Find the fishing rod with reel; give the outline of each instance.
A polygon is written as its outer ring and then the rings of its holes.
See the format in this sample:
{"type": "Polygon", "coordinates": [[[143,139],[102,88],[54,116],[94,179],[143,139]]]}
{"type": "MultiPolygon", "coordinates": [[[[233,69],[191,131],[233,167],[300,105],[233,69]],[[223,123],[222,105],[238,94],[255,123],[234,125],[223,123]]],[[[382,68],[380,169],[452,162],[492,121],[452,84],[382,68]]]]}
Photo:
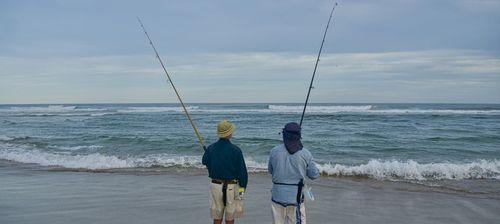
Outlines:
{"type": "MultiPolygon", "coordinates": [[[[313,84],[315,76],[320,59],[320,58],[324,44],[329,26],[331,22],[332,16],[333,18],[333,13],[335,9],[338,4],[339,3],[335,2],[330,13],[330,15],[324,32],[323,37],[319,51],[317,57],[314,69],[309,86],[306,98],[301,116],[300,122],[299,124],[302,128],[302,125],[309,99],[311,91],[313,88],[313,84]]],[[[302,189],[301,189],[306,197],[307,197],[309,201],[313,201],[316,199],[315,198],[312,192],[311,187],[309,187],[309,184],[305,183],[305,181],[301,179],[301,182],[298,184],[302,184],[302,189]]],[[[301,203],[299,199],[297,201],[297,210],[300,211],[300,205],[301,203]]],[[[301,223],[299,220],[297,223],[301,223]]]]}
{"type": "Polygon", "coordinates": [[[330,14],[323,36],[323,37],[319,51],[317,57],[314,69],[310,83],[307,94],[302,113],[299,125],[302,126],[303,121],[306,110],[308,103],[311,91],[313,88],[313,84],[315,76],[320,59],[320,58],[327,33],[333,14],[333,13],[335,9],[338,4],[336,1],[330,13],[330,14]]]}
{"type": "Polygon", "coordinates": [[[143,24],[139,17],[137,17],[137,19],[151,46],[166,76],[168,81],[171,85],[182,107],[184,112],[192,127],[194,131],[200,145],[203,149],[204,150],[206,150],[206,146],[204,143],[203,139],[200,134],[186,107],[170,76],[166,69],[166,68],[161,58],[152,41],[143,24]]]}

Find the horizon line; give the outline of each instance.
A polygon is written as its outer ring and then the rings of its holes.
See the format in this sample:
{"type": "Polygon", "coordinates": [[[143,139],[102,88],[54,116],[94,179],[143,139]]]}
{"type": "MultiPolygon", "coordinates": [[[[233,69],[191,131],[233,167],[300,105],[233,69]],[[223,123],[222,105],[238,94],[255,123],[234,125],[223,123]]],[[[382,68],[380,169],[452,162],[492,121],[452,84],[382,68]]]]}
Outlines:
{"type": "MultiPolygon", "coordinates": [[[[447,105],[454,104],[471,104],[496,105],[500,104],[500,102],[459,102],[461,103],[455,102],[442,102],[440,103],[436,102],[430,103],[432,102],[317,102],[315,103],[308,103],[308,105],[321,104],[449,104],[447,105]]],[[[124,105],[129,104],[181,104],[178,102],[120,102],[112,103],[114,102],[96,103],[90,103],[86,102],[84,103],[0,103],[0,106],[11,105],[98,105],[115,104],[119,105],[120,104],[124,105]]],[[[305,102],[246,102],[242,103],[230,102],[185,102],[185,104],[301,104],[302,106],[305,102]]]]}

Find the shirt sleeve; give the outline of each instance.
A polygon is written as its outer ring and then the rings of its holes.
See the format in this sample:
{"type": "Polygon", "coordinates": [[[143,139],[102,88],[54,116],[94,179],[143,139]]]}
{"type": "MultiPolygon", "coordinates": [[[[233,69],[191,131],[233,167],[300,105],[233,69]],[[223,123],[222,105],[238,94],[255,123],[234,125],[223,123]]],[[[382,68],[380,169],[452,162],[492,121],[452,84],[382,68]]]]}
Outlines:
{"type": "Polygon", "coordinates": [[[268,166],[268,171],[272,176],[273,172],[272,159],[272,152],[269,157],[268,166]]]}
{"type": "Polygon", "coordinates": [[[319,169],[317,168],[316,164],[313,160],[312,154],[308,153],[307,162],[307,170],[306,174],[309,178],[313,180],[318,178],[320,175],[319,169]]]}
{"type": "Polygon", "coordinates": [[[248,180],[248,175],[245,161],[242,153],[241,150],[238,153],[238,161],[239,179],[238,177],[239,185],[244,188],[248,187],[247,186],[248,180]]]}
{"type": "Polygon", "coordinates": [[[209,156],[208,149],[206,150],[205,151],[202,158],[202,164],[208,167],[209,156]]]}

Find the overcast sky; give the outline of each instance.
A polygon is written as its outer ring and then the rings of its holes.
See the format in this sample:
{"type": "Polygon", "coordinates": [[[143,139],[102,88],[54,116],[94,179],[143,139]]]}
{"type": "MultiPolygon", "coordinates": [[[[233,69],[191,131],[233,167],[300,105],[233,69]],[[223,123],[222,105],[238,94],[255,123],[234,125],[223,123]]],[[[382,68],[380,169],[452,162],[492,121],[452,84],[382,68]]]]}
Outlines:
{"type": "MultiPolygon", "coordinates": [[[[303,102],[315,59],[332,4],[331,0],[247,1],[112,1],[0,0],[0,103],[108,103],[176,102],[176,98],[168,84],[136,20],[136,16],[140,16],[148,29],[176,84],[187,102],[303,102]]],[[[492,0],[350,0],[339,1],[325,46],[310,102],[345,103],[405,102],[414,103],[500,103],[500,1],[492,0]]]]}

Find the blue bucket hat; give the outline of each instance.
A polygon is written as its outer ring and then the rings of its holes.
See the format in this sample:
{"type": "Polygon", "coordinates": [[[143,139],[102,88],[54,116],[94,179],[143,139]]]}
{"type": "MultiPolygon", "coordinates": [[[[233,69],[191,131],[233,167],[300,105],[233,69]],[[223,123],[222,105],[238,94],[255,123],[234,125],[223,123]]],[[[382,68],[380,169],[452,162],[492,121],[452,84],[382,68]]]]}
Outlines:
{"type": "Polygon", "coordinates": [[[290,154],[293,154],[299,151],[303,148],[303,146],[301,142],[301,129],[300,125],[295,122],[291,122],[286,124],[283,130],[283,141],[285,146],[287,150],[290,154]]]}

